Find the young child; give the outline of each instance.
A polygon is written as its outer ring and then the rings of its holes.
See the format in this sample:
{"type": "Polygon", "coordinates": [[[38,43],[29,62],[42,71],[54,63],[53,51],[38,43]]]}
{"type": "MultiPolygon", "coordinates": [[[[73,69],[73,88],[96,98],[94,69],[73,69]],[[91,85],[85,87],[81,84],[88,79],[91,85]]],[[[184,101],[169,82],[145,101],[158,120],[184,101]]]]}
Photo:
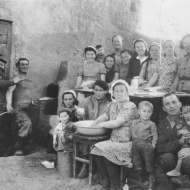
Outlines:
{"type": "Polygon", "coordinates": [[[157,129],[157,128],[154,122],[150,121],[150,118],[153,112],[153,106],[150,102],[146,101],[143,101],[139,103],[138,109],[138,113],[140,116],[140,118],[133,121],[131,129],[132,141],[132,160],[134,167],[134,169],[138,171],[139,175],[139,180],[141,180],[141,172],[143,169],[145,163],[145,168],[146,170],[149,174],[149,190],[152,190],[154,186],[155,181],[154,164],[154,150],[156,146],[158,138],[157,129]]]}
{"type": "Polygon", "coordinates": [[[128,73],[129,65],[129,61],[131,57],[131,53],[126,49],[124,49],[123,51],[122,49],[120,56],[121,54],[121,62],[122,63],[118,64],[119,72],[119,79],[126,80],[127,75],[128,73]]]}
{"type": "MultiPolygon", "coordinates": [[[[190,148],[190,106],[183,106],[182,111],[182,117],[184,117],[184,120],[180,120],[182,121],[176,126],[178,130],[177,134],[181,137],[184,136],[184,142],[180,142],[182,143],[182,147],[181,150],[185,148],[190,148]]],[[[175,169],[169,172],[167,172],[167,175],[170,176],[181,176],[181,169],[183,160],[184,159],[179,157],[178,160],[177,164],[175,169]]]]}
{"type": "Polygon", "coordinates": [[[98,45],[95,47],[97,51],[97,54],[95,60],[100,63],[104,63],[103,62],[105,56],[104,53],[104,49],[102,45],[98,45]]]}
{"type": "Polygon", "coordinates": [[[64,151],[62,152],[71,151],[72,149],[72,141],[73,135],[75,131],[73,123],[71,122],[70,121],[71,111],[70,113],[69,109],[66,108],[59,111],[59,116],[60,122],[56,127],[53,133],[53,146],[56,151],[64,151]]]}

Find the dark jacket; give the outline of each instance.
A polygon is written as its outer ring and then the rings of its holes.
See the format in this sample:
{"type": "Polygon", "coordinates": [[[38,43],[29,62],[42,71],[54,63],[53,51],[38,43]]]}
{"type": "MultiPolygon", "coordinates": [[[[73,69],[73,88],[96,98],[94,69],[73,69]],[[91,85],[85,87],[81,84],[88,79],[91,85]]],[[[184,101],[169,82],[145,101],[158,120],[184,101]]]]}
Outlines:
{"type": "Polygon", "coordinates": [[[139,76],[141,69],[141,68],[143,64],[143,63],[147,62],[149,58],[148,58],[141,63],[140,64],[140,60],[135,57],[131,57],[129,61],[129,68],[127,78],[126,76],[126,80],[130,86],[131,82],[132,79],[134,78],[132,77],[139,76]]]}
{"type": "Polygon", "coordinates": [[[181,148],[181,144],[179,142],[179,136],[177,134],[177,130],[176,128],[172,129],[170,124],[167,118],[166,118],[162,120],[158,126],[158,139],[157,150],[157,154],[160,155],[164,153],[172,153],[176,155],[181,148]]]}

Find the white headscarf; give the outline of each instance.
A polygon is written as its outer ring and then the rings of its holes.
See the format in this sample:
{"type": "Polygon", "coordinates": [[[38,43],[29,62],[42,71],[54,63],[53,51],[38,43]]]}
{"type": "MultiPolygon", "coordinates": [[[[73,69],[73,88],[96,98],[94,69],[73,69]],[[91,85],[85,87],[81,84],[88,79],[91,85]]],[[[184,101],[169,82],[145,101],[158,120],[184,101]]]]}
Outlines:
{"type": "Polygon", "coordinates": [[[66,90],[66,92],[65,90],[63,94],[68,93],[68,92],[73,94],[74,98],[76,99],[77,98],[76,93],[74,90],[66,90]]]}
{"type": "MultiPolygon", "coordinates": [[[[114,101],[116,100],[112,98],[114,98],[113,93],[113,88],[117,83],[121,83],[125,85],[127,89],[129,95],[129,93],[130,89],[128,83],[125,81],[121,79],[114,81],[111,86],[111,90],[110,88],[111,92],[111,97],[113,102],[114,101]]],[[[127,99],[129,102],[129,97],[127,99]]]]}

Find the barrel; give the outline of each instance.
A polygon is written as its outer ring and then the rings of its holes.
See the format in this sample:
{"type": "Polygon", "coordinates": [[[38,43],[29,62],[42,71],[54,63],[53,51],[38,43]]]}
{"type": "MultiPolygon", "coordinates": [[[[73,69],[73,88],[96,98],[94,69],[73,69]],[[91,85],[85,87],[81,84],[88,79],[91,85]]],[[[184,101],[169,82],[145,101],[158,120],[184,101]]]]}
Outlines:
{"type": "Polygon", "coordinates": [[[73,158],[73,152],[69,151],[68,152],[64,151],[65,152],[61,151],[58,151],[57,154],[58,160],[57,158],[58,163],[57,165],[59,173],[60,173],[63,178],[66,178],[73,177],[73,164],[72,166],[73,160],[72,162],[73,158]]]}

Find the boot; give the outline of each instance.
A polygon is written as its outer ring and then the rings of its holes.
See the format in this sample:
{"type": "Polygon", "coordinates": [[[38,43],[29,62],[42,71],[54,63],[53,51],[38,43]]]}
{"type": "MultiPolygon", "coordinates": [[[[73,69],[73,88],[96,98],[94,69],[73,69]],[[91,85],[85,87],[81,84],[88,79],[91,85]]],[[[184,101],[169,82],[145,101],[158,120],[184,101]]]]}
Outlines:
{"type": "Polygon", "coordinates": [[[96,159],[96,163],[98,167],[98,169],[102,175],[104,179],[102,184],[102,188],[103,190],[105,189],[109,189],[110,187],[110,179],[106,166],[104,162],[104,158],[101,156],[96,156],[95,161],[96,159]]]}
{"type": "Polygon", "coordinates": [[[16,156],[20,156],[24,155],[23,150],[24,145],[23,140],[21,137],[19,137],[17,142],[16,143],[15,148],[16,150],[14,155],[16,156]]]}
{"type": "Polygon", "coordinates": [[[119,166],[113,163],[105,158],[104,157],[104,161],[109,175],[111,183],[111,190],[119,190],[120,188],[120,177],[119,170],[119,166]]]}
{"type": "Polygon", "coordinates": [[[153,172],[149,173],[149,189],[147,190],[153,190],[155,183],[155,174],[156,173],[153,172]]]}
{"type": "Polygon", "coordinates": [[[79,174],[78,173],[77,179],[83,179],[88,177],[88,165],[87,164],[83,164],[79,174]]]}

